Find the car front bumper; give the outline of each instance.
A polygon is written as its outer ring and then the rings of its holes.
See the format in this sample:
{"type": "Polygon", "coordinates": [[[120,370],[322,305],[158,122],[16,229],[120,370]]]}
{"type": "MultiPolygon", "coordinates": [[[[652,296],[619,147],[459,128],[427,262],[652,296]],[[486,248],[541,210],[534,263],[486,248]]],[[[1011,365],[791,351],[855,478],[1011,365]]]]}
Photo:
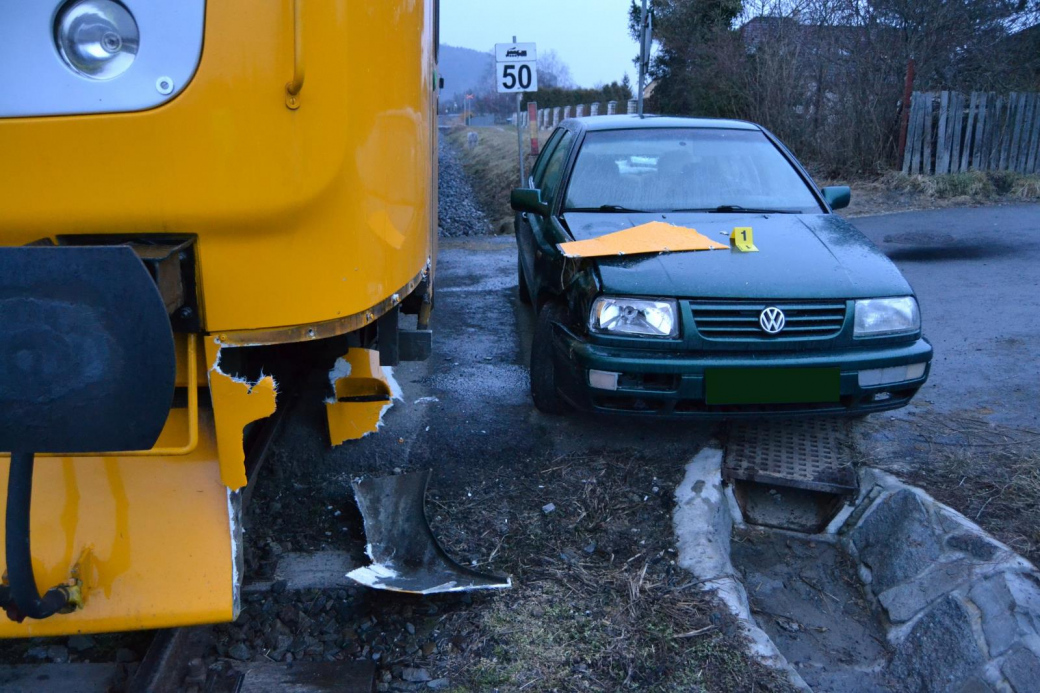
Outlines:
{"type": "Polygon", "coordinates": [[[563,397],[578,409],[605,413],[702,418],[732,418],[774,416],[859,415],[904,407],[928,379],[933,351],[929,342],[922,338],[910,344],[869,348],[791,352],[731,352],[679,353],[603,346],[591,343],[557,324],[554,336],[554,358],[557,385],[563,397]],[[709,404],[705,399],[705,371],[718,369],[835,368],[840,369],[840,395],[837,401],[778,404],[709,404]],[[918,379],[867,387],[859,385],[860,371],[910,365],[925,363],[924,375],[918,379]],[[589,385],[589,369],[623,374],[617,390],[599,389],[589,385]]]}

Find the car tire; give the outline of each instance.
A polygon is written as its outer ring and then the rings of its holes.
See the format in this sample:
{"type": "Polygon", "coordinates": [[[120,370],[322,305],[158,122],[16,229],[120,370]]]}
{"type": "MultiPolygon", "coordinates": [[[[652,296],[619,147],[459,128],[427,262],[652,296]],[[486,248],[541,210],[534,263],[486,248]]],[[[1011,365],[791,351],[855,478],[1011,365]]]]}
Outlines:
{"type": "Polygon", "coordinates": [[[518,250],[517,257],[518,294],[519,301],[525,305],[531,305],[532,301],[531,300],[528,284],[525,276],[519,251],[518,250]]]}
{"type": "Polygon", "coordinates": [[[557,389],[555,364],[553,356],[553,324],[565,320],[565,308],[559,304],[550,302],[544,305],[539,311],[532,341],[530,364],[530,387],[532,398],[537,409],[545,414],[556,415],[567,413],[572,408],[560,395],[557,389]]]}

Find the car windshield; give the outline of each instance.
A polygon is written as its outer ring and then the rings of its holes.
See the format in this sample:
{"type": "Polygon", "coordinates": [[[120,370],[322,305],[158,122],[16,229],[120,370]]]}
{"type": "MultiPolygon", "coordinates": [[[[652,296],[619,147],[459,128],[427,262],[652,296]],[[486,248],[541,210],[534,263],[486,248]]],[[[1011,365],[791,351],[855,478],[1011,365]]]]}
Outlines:
{"type": "Polygon", "coordinates": [[[779,150],[760,131],[699,128],[648,128],[642,129],[589,132],[582,145],[567,190],[564,211],[693,211],[726,212],[760,211],[800,213],[820,213],[822,209],[807,184],[779,150]]]}

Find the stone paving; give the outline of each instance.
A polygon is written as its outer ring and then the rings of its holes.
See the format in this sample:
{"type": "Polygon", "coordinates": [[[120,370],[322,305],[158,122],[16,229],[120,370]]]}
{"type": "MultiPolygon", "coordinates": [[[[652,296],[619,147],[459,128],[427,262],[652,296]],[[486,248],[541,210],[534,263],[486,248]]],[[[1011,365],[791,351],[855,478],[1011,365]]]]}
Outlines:
{"type": "Polygon", "coordinates": [[[892,476],[868,468],[861,473],[861,498],[869,507],[841,530],[843,547],[859,562],[859,573],[867,590],[876,597],[890,623],[888,637],[895,650],[885,673],[904,684],[907,690],[960,692],[1009,691],[1024,693],[1040,690],[1040,574],[1033,565],[987,535],[966,517],[892,476]]]}

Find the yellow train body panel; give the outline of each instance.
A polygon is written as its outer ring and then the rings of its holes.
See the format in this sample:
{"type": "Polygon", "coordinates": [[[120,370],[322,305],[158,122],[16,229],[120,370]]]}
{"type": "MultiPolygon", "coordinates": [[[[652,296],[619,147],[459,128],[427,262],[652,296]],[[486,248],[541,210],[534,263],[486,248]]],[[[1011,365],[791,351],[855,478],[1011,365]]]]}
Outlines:
{"type": "Polygon", "coordinates": [[[306,62],[306,76],[297,111],[285,107],[285,85],[295,71],[292,3],[212,0],[207,3],[204,46],[197,73],[182,93],[165,105],[141,112],[72,116],[0,119],[0,190],[7,201],[0,213],[0,244],[19,245],[60,234],[165,233],[197,234],[204,322],[208,331],[267,328],[323,322],[363,312],[392,295],[423,271],[434,252],[436,227],[433,195],[435,80],[431,0],[403,2],[328,0],[302,3],[302,52],[306,62]]]}
{"type": "MultiPolygon", "coordinates": [[[[237,584],[228,455],[219,454],[213,413],[235,407],[240,394],[220,399],[206,389],[220,335],[264,331],[266,342],[305,341],[316,336],[311,327],[351,318],[350,329],[369,323],[431,271],[436,252],[436,129],[435,0],[302,0],[299,30],[294,33],[293,2],[207,1],[203,49],[195,76],[179,95],[161,106],[137,112],[0,118],[0,246],[18,246],[69,235],[192,235],[202,332],[195,383],[190,382],[182,334],[177,334],[177,387],[200,386],[199,444],[190,454],[164,457],[114,456],[41,457],[36,461],[31,514],[31,542],[36,582],[42,592],[78,571],[85,592],[83,609],[17,624],[0,617],[0,638],[157,628],[231,620],[235,616],[237,584]],[[297,110],[285,107],[297,47],[306,61],[306,74],[297,110]]],[[[156,446],[178,448],[185,440],[187,409],[174,409],[156,446]]],[[[7,492],[8,458],[0,454],[0,503],[7,492]]],[[[339,334],[345,330],[318,330],[318,337],[339,334]]],[[[221,442],[240,433],[221,429],[221,442]]],[[[7,563],[0,541],[0,566],[7,563]]]]}
{"type": "MultiPolygon", "coordinates": [[[[30,637],[76,633],[136,630],[225,621],[233,617],[234,568],[231,518],[227,488],[222,484],[211,415],[203,408],[199,444],[192,454],[179,457],[109,457],[45,458],[38,460],[34,483],[31,535],[35,574],[40,592],[69,579],[72,566],[79,570],[84,590],[84,607],[72,613],[18,623],[0,617],[0,637],[30,637]]],[[[158,444],[172,447],[183,443],[186,409],[174,410],[158,444]]],[[[0,456],[0,498],[6,494],[9,458],[0,456]]],[[[6,566],[6,555],[0,543],[0,558],[6,566]]]]}

